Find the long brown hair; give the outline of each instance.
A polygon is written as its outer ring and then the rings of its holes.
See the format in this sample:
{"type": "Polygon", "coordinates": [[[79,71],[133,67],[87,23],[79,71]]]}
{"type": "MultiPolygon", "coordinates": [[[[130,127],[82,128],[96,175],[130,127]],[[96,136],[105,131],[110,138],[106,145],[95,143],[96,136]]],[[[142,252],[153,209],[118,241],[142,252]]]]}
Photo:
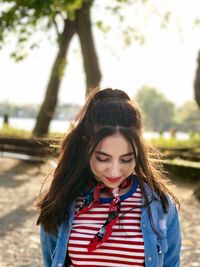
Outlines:
{"type": "Polygon", "coordinates": [[[168,200],[166,194],[171,195],[174,202],[178,203],[176,197],[168,190],[163,181],[165,177],[164,173],[157,167],[152,159],[154,154],[143,138],[142,127],[141,113],[136,103],[135,104],[123,90],[107,88],[102,90],[94,90],[89,96],[85,104],[73,122],[69,131],[63,141],[61,147],[61,151],[57,166],[54,172],[52,183],[48,191],[40,199],[37,204],[40,209],[40,213],[37,224],[42,224],[44,228],[47,232],[56,232],[59,226],[68,215],[70,205],[80,194],[82,190],[89,182],[93,177],[89,164],[90,158],[97,144],[107,136],[119,133],[130,143],[135,154],[136,164],[135,170],[138,177],[138,181],[150,215],[149,201],[144,185],[145,181],[154,193],[155,192],[159,194],[164,211],[167,212],[168,208],[168,200]]]}

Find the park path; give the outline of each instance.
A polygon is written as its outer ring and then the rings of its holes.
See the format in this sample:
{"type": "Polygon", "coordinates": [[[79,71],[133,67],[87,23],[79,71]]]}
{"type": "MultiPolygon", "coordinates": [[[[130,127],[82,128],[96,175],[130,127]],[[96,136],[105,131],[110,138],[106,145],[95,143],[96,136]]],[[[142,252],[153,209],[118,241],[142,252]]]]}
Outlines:
{"type": "MultiPolygon", "coordinates": [[[[31,163],[10,159],[0,158],[0,267],[42,267],[42,263],[39,246],[38,228],[36,225],[37,211],[32,205],[40,190],[41,185],[44,179],[52,170],[52,165],[48,161],[44,164],[31,163]]],[[[181,204],[180,217],[182,229],[182,235],[183,241],[181,257],[181,267],[200,267],[200,203],[193,197],[193,187],[190,183],[177,183],[171,188],[179,199],[181,204]]]]}

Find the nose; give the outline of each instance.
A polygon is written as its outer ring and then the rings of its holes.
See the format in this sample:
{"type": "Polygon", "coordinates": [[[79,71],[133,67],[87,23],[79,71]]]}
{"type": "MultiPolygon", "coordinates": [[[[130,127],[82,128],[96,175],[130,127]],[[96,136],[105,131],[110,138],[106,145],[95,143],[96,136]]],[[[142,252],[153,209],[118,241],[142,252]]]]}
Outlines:
{"type": "Polygon", "coordinates": [[[114,178],[122,176],[121,175],[121,170],[119,162],[118,161],[114,162],[116,161],[112,162],[111,166],[110,167],[110,176],[114,178]]]}

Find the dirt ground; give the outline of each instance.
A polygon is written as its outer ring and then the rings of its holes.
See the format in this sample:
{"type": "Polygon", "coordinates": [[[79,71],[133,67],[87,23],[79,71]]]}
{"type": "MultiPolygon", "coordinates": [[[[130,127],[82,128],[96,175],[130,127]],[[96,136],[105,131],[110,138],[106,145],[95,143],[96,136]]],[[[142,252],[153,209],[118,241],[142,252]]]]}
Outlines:
{"type": "MultiPolygon", "coordinates": [[[[41,185],[44,179],[52,170],[52,166],[49,161],[44,164],[39,164],[4,158],[0,158],[0,267],[39,267],[43,266],[40,254],[38,228],[36,225],[37,211],[33,206],[33,202],[39,193],[41,185]]],[[[181,267],[200,267],[200,202],[197,201],[193,195],[194,186],[188,183],[177,183],[172,186],[172,189],[178,198],[181,204],[180,216],[183,242],[182,241],[181,262],[181,267]]]]}

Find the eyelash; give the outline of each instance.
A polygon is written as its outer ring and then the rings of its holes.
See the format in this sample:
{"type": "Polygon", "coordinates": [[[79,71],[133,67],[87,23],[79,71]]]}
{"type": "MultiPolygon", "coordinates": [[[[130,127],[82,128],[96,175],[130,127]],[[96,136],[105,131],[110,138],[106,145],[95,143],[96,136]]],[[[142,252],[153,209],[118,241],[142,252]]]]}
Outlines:
{"type": "Polygon", "coordinates": [[[129,163],[134,160],[132,159],[134,158],[131,158],[127,160],[123,160],[122,158],[122,162],[125,163],[129,163]]]}
{"type": "MultiPolygon", "coordinates": [[[[122,164],[123,163],[129,163],[134,159],[132,158],[131,158],[127,160],[121,159],[122,164]]],[[[107,162],[110,160],[108,159],[101,159],[98,157],[95,158],[100,162],[107,162]]]]}

